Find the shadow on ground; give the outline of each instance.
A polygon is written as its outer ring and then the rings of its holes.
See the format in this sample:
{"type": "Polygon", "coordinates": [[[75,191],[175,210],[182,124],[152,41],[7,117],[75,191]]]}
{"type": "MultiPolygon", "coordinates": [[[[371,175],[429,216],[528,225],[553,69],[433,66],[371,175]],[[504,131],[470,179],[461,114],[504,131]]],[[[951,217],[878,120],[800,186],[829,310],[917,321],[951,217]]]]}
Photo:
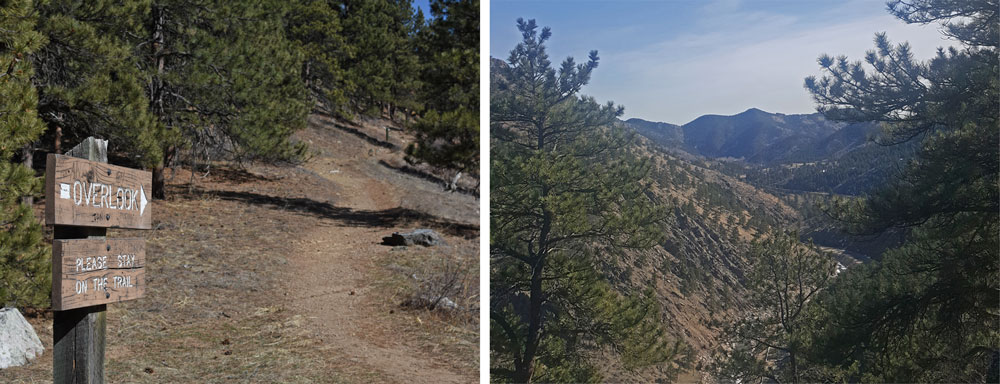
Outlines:
{"type": "Polygon", "coordinates": [[[250,192],[228,191],[212,190],[214,191],[203,191],[203,196],[213,196],[224,200],[235,201],[278,209],[296,212],[324,219],[334,220],[348,226],[361,227],[390,227],[402,224],[419,222],[452,235],[468,238],[479,236],[479,226],[452,221],[422,212],[406,208],[399,207],[383,210],[354,210],[349,208],[333,206],[329,203],[305,198],[285,198],[250,192]]]}
{"type": "MultiPolygon", "coordinates": [[[[313,113],[328,119],[328,123],[334,127],[364,140],[370,144],[384,148],[397,150],[401,149],[400,146],[390,142],[380,140],[367,134],[356,128],[350,127],[340,121],[326,110],[314,109],[313,113]]],[[[399,130],[396,128],[389,128],[392,130],[399,130]]]]}
{"type": "MultiPolygon", "coordinates": [[[[395,166],[383,160],[379,160],[379,164],[393,171],[410,175],[437,184],[443,188],[444,188],[450,183],[446,180],[430,173],[419,169],[408,166],[395,166]]],[[[456,192],[471,196],[478,197],[479,194],[478,190],[462,187],[457,187],[456,192]]]]}

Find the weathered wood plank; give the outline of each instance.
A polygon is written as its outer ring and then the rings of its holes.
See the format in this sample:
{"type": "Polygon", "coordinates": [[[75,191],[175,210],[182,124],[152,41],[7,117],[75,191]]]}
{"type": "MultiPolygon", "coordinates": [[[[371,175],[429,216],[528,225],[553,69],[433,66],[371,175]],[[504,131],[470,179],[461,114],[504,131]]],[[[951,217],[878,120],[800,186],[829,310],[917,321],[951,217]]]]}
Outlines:
{"type": "Polygon", "coordinates": [[[106,305],[93,306],[65,311],[54,311],[53,332],[54,343],[53,350],[53,383],[105,383],[104,368],[106,329],[106,305]]]}
{"type": "Polygon", "coordinates": [[[145,288],[145,240],[140,238],[128,239],[78,239],[53,241],[53,284],[52,301],[54,310],[63,310],[136,299],[143,296],[145,288]]]}
{"type": "MultiPolygon", "coordinates": [[[[53,332],[54,345],[53,350],[53,378],[55,384],[68,383],[84,384],[89,383],[104,383],[104,361],[106,322],[106,304],[72,309],[54,311],[53,332]]],[[[94,227],[59,225],[53,225],[53,240],[70,239],[104,239],[107,231],[107,227],[94,227]]],[[[72,155],[103,163],[107,162],[106,151],[107,141],[89,137],[68,152],[72,155]]],[[[46,182],[51,186],[55,179],[54,172],[48,172],[50,168],[46,172],[46,182]]],[[[47,213],[54,205],[53,198],[49,195],[46,203],[47,213]]],[[[61,264],[55,264],[52,269],[61,268],[61,264]]],[[[48,223],[52,226],[54,220],[48,218],[48,223]]],[[[46,191],[47,196],[52,192],[46,191]]],[[[47,166],[53,165],[50,161],[47,166]]]]}
{"type": "Polygon", "coordinates": [[[152,180],[152,174],[148,172],[50,153],[47,158],[46,179],[46,223],[50,225],[65,225],[99,227],[110,227],[140,229],[151,229],[152,214],[149,202],[152,180]]]}

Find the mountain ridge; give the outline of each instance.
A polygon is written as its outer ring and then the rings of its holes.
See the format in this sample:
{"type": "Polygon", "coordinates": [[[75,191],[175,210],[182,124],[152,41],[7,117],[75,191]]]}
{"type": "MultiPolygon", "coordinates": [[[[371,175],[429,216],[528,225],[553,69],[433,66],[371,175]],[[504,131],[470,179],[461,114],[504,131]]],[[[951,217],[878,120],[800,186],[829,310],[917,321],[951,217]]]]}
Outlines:
{"type": "Polygon", "coordinates": [[[819,113],[807,114],[770,113],[754,107],[735,115],[703,115],[684,125],[647,121],[640,118],[631,118],[622,122],[659,146],[709,159],[738,163],[739,171],[757,186],[814,192],[828,192],[850,195],[864,194],[890,177],[914,149],[905,145],[890,150],[874,150],[880,146],[871,140],[879,134],[879,125],[871,122],[853,123],[836,122],[828,120],[819,113]],[[825,174],[825,178],[817,178],[816,174],[825,174]]]}
{"type": "Polygon", "coordinates": [[[658,144],[679,147],[690,153],[711,158],[734,158],[757,164],[772,164],[778,162],[789,162],[810,154],[832,155],[843,147],[839,147],[834,150],[825,150],[817,144],[836,135],[845,128],[852,128],[840,134],[839,141],[854,146],[863,144],[872,131],[873,123],[850,124],[826,120],[820,113],[804,114],[788,114],[767,112],[757,108],[750,108],[734,115],[705,114],[682,125],[633,118],[623,121],[658,144]]]}

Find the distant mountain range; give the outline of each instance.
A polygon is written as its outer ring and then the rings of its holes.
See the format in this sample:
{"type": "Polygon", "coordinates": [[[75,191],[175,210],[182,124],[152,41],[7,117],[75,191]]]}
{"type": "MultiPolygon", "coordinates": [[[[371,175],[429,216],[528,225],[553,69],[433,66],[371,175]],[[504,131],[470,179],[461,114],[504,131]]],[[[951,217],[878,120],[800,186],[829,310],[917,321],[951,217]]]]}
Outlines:
{"type": "Polygon", "coordinates": [[[878,134],[879,126],[875,123],[844,123],[827,120],[820,114],[791,114],[771,113],[753,108],[732,116],[704,115],[682,126],[633,118],[623,122],[658,145],[710,159],[721,160],[744,165],[738,170],[749,182],[762,187],[771,187],[808,192],[831,192],[840,194],[857,195],[868,192],[873,186],[881,184],[896,171],[913,150],[913,145],[882,147],[870,140],[878,134]]]}
{"type": "Polygon", "coordinates": [[[801,230],[804,238],[813,238],[817,244],[849,250],[860,255],[877,255],[899,241],[899,234],[873,239],[846,237],[823,218],[824,214],[816,211],[816,204],[831,193],[845,195],[863,195],[884,184],[901,170],[918,145],[916,141],[894,146],[881,146],[871,140],[879,134],[879,126],[874,123],[846,124],[827,120],[820,113],[784,115],[753,108],[739,114],[730,116],[704,115],[682,126],[633,118],[623,122],[656,145],[670,150],[676,155],[740,180],[781,198],[802,213],[804,221],[811,223],[801,230]]]}
{"type": "Polygon", "coordinates": [[[680,147],[690,153],[712,158],[728,158],[741,159],[751,163],[766,164],[815,161],[829,158],[866,143],[868,138],[878,129],[874,123],[847,124],[829,121],[820,114],[793,114],[769,113],[756,108],[752,108],[739,114],[730,116],[714,115],[705,115],[681,126],[633,118],[625,121],[640,133],[661,145],[680,147]]]}

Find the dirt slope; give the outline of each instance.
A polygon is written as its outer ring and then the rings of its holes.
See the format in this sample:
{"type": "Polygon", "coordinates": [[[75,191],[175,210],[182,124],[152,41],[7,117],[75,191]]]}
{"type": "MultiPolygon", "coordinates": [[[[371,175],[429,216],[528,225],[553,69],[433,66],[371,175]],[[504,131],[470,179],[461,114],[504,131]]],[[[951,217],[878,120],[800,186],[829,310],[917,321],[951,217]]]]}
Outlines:
{"type": "MultiPolygon", "coordinates": [[[[309,127],[296,137],[310,143],[315,155],[300,166],[280,167],[251,166],[244,170],[216,167],[193,174],[181,168],[168,182],[169,200],[153,202],[154,231],[111,230],[109,236],[138,236],[147,238],[148,254],[146,298],[108,306],[106,367],[108,382],[473,382],[478,380],[478,200],[472,194],[445,192],[435,180],[399,170],[406,137],[394,132],[395,145],[385,145],[372,134],[378,127],[334,128],[328,119],[312,115],[309,127]],[[420,281],[439,272],[441,265],[463,265],[461,290],[450,297],[459,307],[452,311],[405,308],[400,304],[420,293],[420,281]],[[448,246],[396,248],[380,245],[383,236],[416,228],[431,228],[443,234],[448,246]]],[[[48,349],[29,366],[0,370],[0,382],[51,382],[51,313],[42,312],[29,319],[48,349]]]]}
{"type": "MultiPolygon", "coordinates": [[[[468,382],[477,380],[477,372],[466,371],[434,354],[425,353],[393,335],[392,330],[384,327],[366,335],[357,331],[379,327],[370,323],[380,312],[364,299],[374,288],[369,277],[381,258],[393,252],[392,248],[378,244],[382,236],[387,236],[391,231],[408,229],[390,225],[340,227],[320,226],[305,237],[317,241],[298,244],[293,252],[297,257],[290,259],[289,289],[298,297],[289,305],[310,318],[309,322],[323,339],[337,340],[332,349],[385,374],[392,381],[417,383],[468,382]],[[381,339],[377,331],[386,331],[381,339]]],[[[413,212],[436,217],[448,229],[475,225],[478,221],[478,200],[468,195],[443,192],[441,186],[415,176],[399,173],[378,163],[396,154],[384,148],[372,148],[366,141],[341,133],[322,124],[314,124],[313,128],[301,135],[302,139],[311,141],[313,148],[323,148],[304,168],[341,187],[336,206],[348,208],[355,212],[370,212],[369,216],[377,221],[380,214],[397,212],[404,216],[413,212]]],[[[470,247],[468,257],[476,258],[475,247],[470,247]]],[[[473,232],[471,228],[458,231],[467,234],[473,232]]]]}

